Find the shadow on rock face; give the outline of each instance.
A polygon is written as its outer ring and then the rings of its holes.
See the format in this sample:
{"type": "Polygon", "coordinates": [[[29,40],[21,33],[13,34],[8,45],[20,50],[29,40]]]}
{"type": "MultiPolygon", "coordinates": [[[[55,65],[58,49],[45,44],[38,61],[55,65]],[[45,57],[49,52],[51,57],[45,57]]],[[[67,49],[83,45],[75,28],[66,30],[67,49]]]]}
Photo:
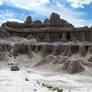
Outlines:
{"type": "Polygon", "coordinates": [[[52,63],[57,61],[57,60],[56,56],[50,55],[49,55],[45,57],[36,65],[35,64],[35,68],[37,66],[40,66],[52,63]]]}
{"type": "Polygon", "coordinates": [[[68,73],[73,74],[83,72],[85,70],[83,66],[81,65],[80,60],[66,60],[64,64],[63,65],[62,70],[68,73]]]}

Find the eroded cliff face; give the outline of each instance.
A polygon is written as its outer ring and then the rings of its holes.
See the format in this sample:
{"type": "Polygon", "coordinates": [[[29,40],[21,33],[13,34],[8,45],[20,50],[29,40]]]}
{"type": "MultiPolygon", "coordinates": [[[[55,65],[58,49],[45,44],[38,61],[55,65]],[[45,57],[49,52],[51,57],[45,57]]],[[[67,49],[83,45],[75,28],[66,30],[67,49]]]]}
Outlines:
{"type": "Polygon", "coordinates": [[[92,64],[92,34],[91,30],[92,28],[85,27],[81,28],[75,28],[73,25],[62,19],[60,19],[60,17],[58,14],[54,13],[52,13],[50,17],[50,19],[46,19],[43,24],[40,20],[32,21],[32,18],[29,16],[25,22],[26,23],[7,22],[3,24],[2,25],[0,29],[0,60],[2,60],[6,59],[8,61],[12,56],[15,60],[16,58],[16,63],[20,64],[20,62],[23,63],[27,61],[28,65],[27,67],[29,67],[41,69],[48,69],[57,72],[64,72],[72,74],[74,73],[87,72],[88,68],[90,71],[92,64]],[[18,59],[22,56],[25,56],[25,54],[27,58],[23,57],[21,58],[22,60],[18,59]]]}
{"type": "Polygon", "coordinates": [[[22,62],[22,60],[20,61],[17,59],[21,56],[25,56],[21,58],[24,60],[23,63],[27,61],[28,59],[28,67],[33,68],[43,69],[47,70],[46,69],[57,72],[64,72],[72,74],[77,73],[83,72],[86,71],[86,67],[90,68],[91,70],[92,66],[92,44],[85,44],[75,43],[77,44],[71,43],[71,42],[67,44],[68,43],[63,43],[57,42],[53,43],[37,42],[30,42],[30,40],[26,41],[25,42],[25,39],[23,43],[23,39],[18,42],[18,41],[15,42],[10,40],[12,40],[12,38],[10,39],[6,42],[1,42],[0,47],[0,60],[7,60],[7,61],[12,57],[14,57],[16,59],[16,63],[21,64],[22,62]],[[27,56],[27,58],[24,57],[27,56]],[[13,44],[10,44],[11,43],[13,44]]]}

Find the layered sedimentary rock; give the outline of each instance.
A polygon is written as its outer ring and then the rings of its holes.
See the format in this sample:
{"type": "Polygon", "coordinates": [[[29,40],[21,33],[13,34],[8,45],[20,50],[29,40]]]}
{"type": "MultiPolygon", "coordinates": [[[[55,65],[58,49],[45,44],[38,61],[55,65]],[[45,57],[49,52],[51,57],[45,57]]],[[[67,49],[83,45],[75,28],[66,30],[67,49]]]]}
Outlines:
{"type": "Polygon", "coordinates": [[[60,15],[55,13],[52,13],[50,19],[51,26],[53,27],[57,26],[58,27],[73,27],[73,25],[62,19],[60,19],[60,15]]]}
{"type": "Polygon", "coordinates": [[[3,29],[1,30],[6,30],[11,36],[15,36],[28,37],[30,34],[32,38],[39,39],[39,41],[48,41],[46,42],[50,41],[48,42],[54,41],[52,42],[56,41],[67,42],[71,41],[74,42],[81,41],[83,42],[88,41],[86,42],[92,41],[92,32],[91,30],[92,28],[84,27],[79,28],[75,28],[73,25],[62,19],[60,19],[60,16],[58,14],[54,13],[52,13],[50,17],[50,19],[46,19],[43,24],[40,20],[38,20],[32,21],[31,17],[29,16],[25,22],[25,23],[9,22],[9,21],[3,24],[2,24],[1,28],[3,29]]]}
{"type": "Polygon", "coordinates": [[[83,72],[85,70],[83,66],[81,65],[80,60],[74,60],[70,59],[72,60],[66,60],[63,65],[62,69],[66,72],[70,73],[71,74],[83,72]]]}
{"type": "Polygon", "coordinates": [[[29,27],[34,28],[39,28],[52,27],[75,27],[73,25],[62,19],[60,19],[60,15],[56,14],[57,13],[52,13],[50,17],[50,19],[46,19],[42,25],[42,22],[40,20],[32,21],[31,15],[30,17],[29,15],[24,23],[10,22],[9,21],[3,24],[2,23],[2,27],[9,27],[16,28],[14,27],[19,28],[25,28],[29,27]]]}
{"type": "MultiPolygon", "coordinates": [[[[7,43],[0,42],[0,58],[1,60],[8,56],[9,57],[13,56],[15,58],[21,55],[26,55],[30,58],[30,62],[32,61],[36,63],[31,67],[36,67],[48,66],[47,69],[51,67],[49,66],[54,66],[50,68],[54,70],[55,71],[61,71],[72,74],[86,71],[86,68],[84,67],[90,67],[91,69],[92,63],[92,27],[83,27],[77,28],[75,27],[70,23],[63,19],[61,19],[59,14],[53,13],[52,13],[49,19],[45,19],[43,24],[40,20],[38,20],[32,21],[32,20],[31,16],[28,16],[25,22],[26,23],[9,22],[9,21],[3,24],[2,25],[0,28],[0,38],[4,38],[2,39],[7,43]],[[18,40],[15,38],[18,37],[18,40]],[[37,58],[37,61],[34,59],[37,58]],[[39,58],[36,57],[41,57],[39,58]],[[5,54],[6,53],[8,54],[5,54]]],[[[28,66],[30,67],[32,66],[28,66]]]]}
{"type": "Polygon", "coordinates": [[[9,31],[8,33],[6,30],[5,30],[1,28],[0,29],[0,38],[5,38],[10,37],[9,31]]]}

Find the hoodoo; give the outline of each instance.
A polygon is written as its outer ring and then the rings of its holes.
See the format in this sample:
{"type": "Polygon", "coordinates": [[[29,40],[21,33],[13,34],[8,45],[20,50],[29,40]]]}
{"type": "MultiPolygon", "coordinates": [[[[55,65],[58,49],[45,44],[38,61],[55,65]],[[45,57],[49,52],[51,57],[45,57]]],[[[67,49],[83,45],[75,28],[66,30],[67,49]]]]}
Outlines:
{"type": "Polygon", "coordinates": [[[27,24],[31,24],[32,22],[31,16],[28,16],[26,21],[24,22],[27,24]]]}

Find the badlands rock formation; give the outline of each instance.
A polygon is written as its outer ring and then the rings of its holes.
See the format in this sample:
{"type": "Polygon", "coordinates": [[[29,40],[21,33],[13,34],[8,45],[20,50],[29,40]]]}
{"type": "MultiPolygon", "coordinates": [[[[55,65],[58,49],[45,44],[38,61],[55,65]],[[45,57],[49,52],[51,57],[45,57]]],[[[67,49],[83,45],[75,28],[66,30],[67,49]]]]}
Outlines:
{"type": "MultiPolygon", "coordinates": [[[[50,19],[45,19],[44,23],[43,23],[39,20],[32,21],[32,20],[31,16],[28,16],[26,21],[23,23],[11,22],[9,21],[3,24],[2,25],[0,28],[0,39],[1,37],[0,44],[0,60],[3,59],[8,59],[12,57],[16,58],[16,63],[20,63],[22,61],[18,61],[18,58],[22,55],[26,55],[29,63],[27,67],[33,68],[44,69],[44,70],[46,69],[57,72],[63,72],[72,74],[77,73],[84,72],[88,73],[88,69],[89,71],[92,67],[92,28],[84,27],[77,28],[75,27],[70,23],[63,19],[61,19],[59,14],[53,13],[52,13],[50,17],[50,19]]],[[[22,58],[26,63],[26,58],[22,58]]]]}

